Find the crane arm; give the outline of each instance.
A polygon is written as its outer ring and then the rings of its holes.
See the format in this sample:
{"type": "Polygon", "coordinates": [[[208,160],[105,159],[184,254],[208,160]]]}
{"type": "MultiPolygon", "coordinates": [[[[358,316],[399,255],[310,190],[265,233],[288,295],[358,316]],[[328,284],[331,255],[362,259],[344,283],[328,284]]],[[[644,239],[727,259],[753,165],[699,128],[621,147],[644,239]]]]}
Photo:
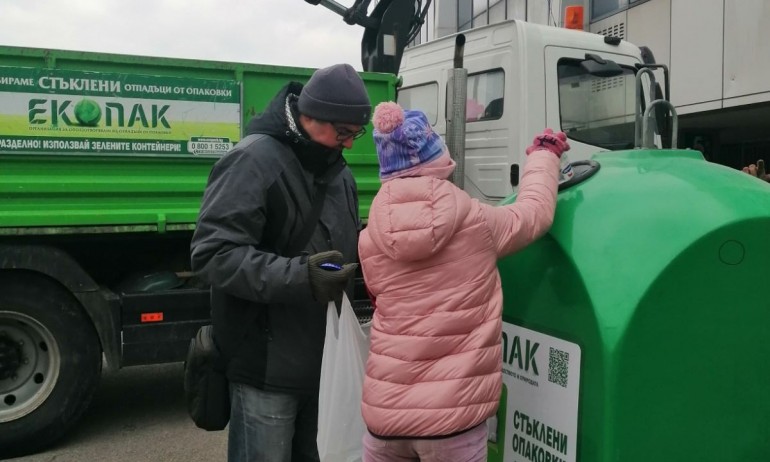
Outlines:
{"type": "Polygon", "coordinates": [[[362,55],[362,66],[365,71],[382,72],[397,74],[403,52],[407,45],[414,40],[421,28],[432,0],[380,0],[375,6],[371,14],[367,14],[371,0],[355,0],[354,4],[348,8],[334,0],[304,0],[313,5],[320,5],[341,16],[346,23],[352,25],[359,25],[365,28],[361,46],[362,55]]]}

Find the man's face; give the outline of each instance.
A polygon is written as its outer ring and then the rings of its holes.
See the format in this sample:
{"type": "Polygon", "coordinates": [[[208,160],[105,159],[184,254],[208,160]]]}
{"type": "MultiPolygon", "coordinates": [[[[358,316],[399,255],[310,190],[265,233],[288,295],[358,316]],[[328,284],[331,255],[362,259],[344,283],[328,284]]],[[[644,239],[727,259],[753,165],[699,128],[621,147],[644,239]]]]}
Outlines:
{"type": "Polygon", "coordinates": [[[320,144],[333,149],[351,149],[354,140],[363,136],[366,132],[365,128],[359,125],[322,121],[314,119],[310,119],[309,123],[304,127],[312,140],[320,144]]]}

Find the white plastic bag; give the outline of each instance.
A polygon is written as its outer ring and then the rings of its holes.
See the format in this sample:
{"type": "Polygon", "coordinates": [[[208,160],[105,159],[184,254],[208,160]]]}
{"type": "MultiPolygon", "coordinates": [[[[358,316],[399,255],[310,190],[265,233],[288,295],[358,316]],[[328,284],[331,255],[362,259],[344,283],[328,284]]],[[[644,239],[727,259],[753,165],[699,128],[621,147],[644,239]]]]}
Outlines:
{"type": "Polygon", "coordinates": [[[360,326],[357,320],[350,301],[345,295],[339,317],[334,302],[330,302],[327,309],[327,324],[321,371],[317,443],[321,462],[357,462],[362,460],[363,438],[365,427],[361,414],[362,388],[366,361],[369,347],[368,326],[360,326]]]}

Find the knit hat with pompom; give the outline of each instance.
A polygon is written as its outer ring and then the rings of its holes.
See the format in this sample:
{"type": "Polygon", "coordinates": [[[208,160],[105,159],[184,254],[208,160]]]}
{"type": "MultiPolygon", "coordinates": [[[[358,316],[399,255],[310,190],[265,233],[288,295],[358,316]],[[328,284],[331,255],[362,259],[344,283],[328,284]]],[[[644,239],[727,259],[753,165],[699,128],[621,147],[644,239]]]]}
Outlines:
{"type": "Polygon", "coordinates": [[[436,159],[446,152],[446,146],[442,138],[434,132],[424,112],[416,110],[404,110],[397,104],[393,102],[385,102],[379,104],[375,109],[373,117],[374,130],[373,135],[379,159],[381,180],[397,176],[408,176],[409,171],[436,159]]]}

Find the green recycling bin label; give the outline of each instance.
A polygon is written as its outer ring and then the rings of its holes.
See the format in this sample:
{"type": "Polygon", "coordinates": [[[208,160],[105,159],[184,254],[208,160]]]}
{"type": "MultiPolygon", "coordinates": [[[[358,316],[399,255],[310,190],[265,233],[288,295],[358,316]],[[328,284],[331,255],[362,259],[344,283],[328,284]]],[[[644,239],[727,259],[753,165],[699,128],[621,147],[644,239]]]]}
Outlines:
{"type": "Polygon", "coordinates": [[[507,389],[506,420],[502,435],[504,447],[504,461],[509,462],[544,461],[561,462],[576,461],[577,426],[581,351],[579,345],[508,323],[503,323],[502,345],[503,349],[503,383],[507,389]]]}
{"type": "Polygon", "coordinates": [[[240,137],[241,118],[240,109],[241,86],[235,80],[216,80],[33,68],[0,66],[0,153],[71,153],[157,155],[221,155],[228,151],[240,137]]]}

